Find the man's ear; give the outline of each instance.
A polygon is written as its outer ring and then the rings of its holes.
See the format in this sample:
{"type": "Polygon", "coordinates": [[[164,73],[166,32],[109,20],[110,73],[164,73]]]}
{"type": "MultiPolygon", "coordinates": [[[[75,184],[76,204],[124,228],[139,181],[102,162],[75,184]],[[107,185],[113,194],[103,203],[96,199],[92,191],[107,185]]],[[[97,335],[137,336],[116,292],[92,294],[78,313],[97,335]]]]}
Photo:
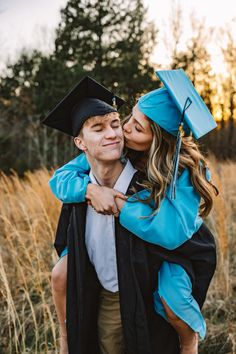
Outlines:
{"type": "Polygon", "coordinates": [[[82,138],[78,136],[79,137],[75,137],[74,140],[75,145],[81,150],[85,152],[87,149],[87,148],[84,143],[82,138]]]}

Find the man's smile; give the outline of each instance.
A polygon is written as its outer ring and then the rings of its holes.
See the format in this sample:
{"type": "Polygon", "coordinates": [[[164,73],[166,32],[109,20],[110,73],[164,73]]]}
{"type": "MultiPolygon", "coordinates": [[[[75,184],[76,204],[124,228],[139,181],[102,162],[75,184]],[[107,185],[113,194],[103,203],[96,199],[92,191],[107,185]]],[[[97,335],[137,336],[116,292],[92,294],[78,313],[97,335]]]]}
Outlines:
{"type": "Polygon", "coordinates": [[[114,141],[116,142],[106,143],[108,144],[103,144],[103,146],[115,146],[121,143],[121,141],[114,141]]]}

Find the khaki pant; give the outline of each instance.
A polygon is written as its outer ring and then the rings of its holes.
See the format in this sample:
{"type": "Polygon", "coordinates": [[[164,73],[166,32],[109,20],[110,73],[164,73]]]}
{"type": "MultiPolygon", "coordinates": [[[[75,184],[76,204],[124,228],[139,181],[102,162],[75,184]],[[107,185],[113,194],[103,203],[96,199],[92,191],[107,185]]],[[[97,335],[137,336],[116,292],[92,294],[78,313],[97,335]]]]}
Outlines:
{"type": "Polygon", "coordinates": [[[104,289],[102,289],[100,296],[99,310],[98,319],[98,327],[99,345],[101,354],[124,354],[124,346],[122,328],[120,311],[119,292],[113,293],[108,291],[104,289]]]}

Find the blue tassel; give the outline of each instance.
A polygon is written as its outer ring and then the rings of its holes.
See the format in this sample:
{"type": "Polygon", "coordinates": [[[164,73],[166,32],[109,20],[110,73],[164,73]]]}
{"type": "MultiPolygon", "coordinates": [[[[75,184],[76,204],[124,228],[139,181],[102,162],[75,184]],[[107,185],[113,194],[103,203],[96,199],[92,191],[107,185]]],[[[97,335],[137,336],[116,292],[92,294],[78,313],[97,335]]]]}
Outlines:
{"type": "Polygon", "coordinates": [[[183,123],[185,111],[187,110],[192,103],[192,101],[188,96],[185,102],[181,118],[178,130],[177,138],[176,143],[176,148],[175,153],[173,159],[173,168],[172,177],[170,185],[170,190],[171,198],[172,200],[176,198],[176,184],[178,176],[179,158],[182,141],[182,138],[184,135],[183,123]]]}

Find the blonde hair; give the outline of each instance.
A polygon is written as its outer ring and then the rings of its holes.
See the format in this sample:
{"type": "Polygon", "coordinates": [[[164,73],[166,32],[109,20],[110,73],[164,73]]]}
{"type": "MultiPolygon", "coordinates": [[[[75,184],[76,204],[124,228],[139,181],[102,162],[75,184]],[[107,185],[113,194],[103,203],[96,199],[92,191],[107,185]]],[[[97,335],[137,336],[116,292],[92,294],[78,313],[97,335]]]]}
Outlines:
{"type": "MultiPolygon", "coordinates": [[[[155,203],[154,215],[158,211],[161,201],[165,197],[166,190],[170,183],[172,175],[173,161],[176,145],[176,138],[163,129],[154,122],[150,120],[151,128],[153,132],[153,140],[148,154],[146,167],[147,181],[142,182],[142,186],[150,190],[150,197],[142,202],[149,203],[152,199],[155,203]]],[[[214,195],[218,194],[217,188],[207,179],[206,174],[207,164],[206,160],[200,151],[197,144],[191,136],[183,137],[182,142],[179,161],[179,173],[181,173],[186,167],[189,171],[192,185],[199,194],[201,198],[201,202],[199,212],[200,216],[205,217],[209,214],[212,208],[214,195]]],[[[132,150],[131,160],[135,160],[133,151],[132,150]]]]}

